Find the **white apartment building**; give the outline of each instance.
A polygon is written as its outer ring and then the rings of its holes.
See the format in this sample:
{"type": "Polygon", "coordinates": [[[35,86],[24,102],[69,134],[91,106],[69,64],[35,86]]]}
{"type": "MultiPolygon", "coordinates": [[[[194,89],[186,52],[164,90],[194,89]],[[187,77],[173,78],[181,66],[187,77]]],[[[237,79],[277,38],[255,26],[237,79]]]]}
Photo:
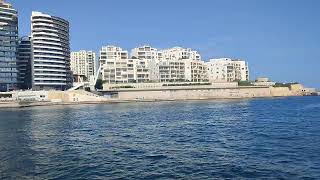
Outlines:
{"type": "Polygon", "coordinates": [[[95,73],[96,58],[96,54],[92,51],[88,51],[82,50],[81,51],[75,52],[71,52],[71,71],[72,71],[74,75],[85,76],[86,81],[87,80],[90,80],[90,78],[94,77],[95,73]]]}
{"type": "Polygon", "coordinates": [[[127,59],[129,58],[128,51],[124,50],[120,47],[112,46],[103,46],[100,51],[99,62],[100,60],[100,66],[102,67],[106,62],[106,60],[115,59],[127,59]]]}
{"type": "Polygon", "coordinates": [[[150,76],[151,81],[156,82],[180,82],[184,81],[195,82],[204,82],[208,81],[206,63],[203,61],[187,59],[183,59],[185,60],[163,60],[159,62],[158,63],[155,59],[149,62],[150,76]]]}
{"type": "Polygon", "coordinates": [[[235,79],[237,80],[244,81],[248,81],[249,79],[249,72],[248,63],[246,61],[238,59],[234,59],[236,60],[233,60],[233,65],[235,73],[235,79]]]}
{"type": "Polygon", "coordinates": [[[159,82],[178,82],[185,81],[185,62],[181,60],[163,60],[161,61],[160,61],[157,68],[156,69],[156,73],[159,74],[154,77],[157,77],[156,81],[159,82]]]}
{"type": "Polygon", "coordinates": [[[227,58],[222,58],[218,59],[212,59],[208,62],[206,63],[207,67],[207,72],[209,81],[212,82],[226,82],[241,81],[245,81],[249,80],[249,74],[248,65],[245,61],[241,60],[234,60],[227,58]]]}
{"type": "Polygon", "coordinates": [[[150,75],[149,60],[144,59],[140,59],[140,60],[135,59],[134,62],[135,62],[134,66],[135,76],[135,80],[137,83],[148,82],[150,81],[150,75]]]}
{"type": "Polygon", "coordinates": [[[59,17],[53,16],[39,12],[32,12],[31,21],[32,43],[33,49],[32,53],[33,61],[33,83],[34,89],[55,89],[64,90],[70,88],[72,85],[72,79],[70,65],[70,54],[69,31],[69,22],[59,17]]]}
{"type": "Polygon", "coordinates": [[[153,59],[158,60],[162,58],[162,53],[157,50],[157,49],[147,45],[139,47],[138,47],[131,50],[131,57],[134,59],[149,59],[149,60],[153,59]]]}
{"type": "Polygon", "coordinates": [[[150,75],[148,67],[147,69],[148,62],[147,60],[129,59],[107,59],[105,64],[102,67],[102,78],[105,82],[110,84],[121,83],[125,83],[146,82],[150,81],[150,75]]]}
{"type": "Polygon", "coordinates": [[[131,51],[132,59],[127,58],[127,52],[118,47],[109,46],[110,48],[109,52],[114,52],[110,54],[109,59],[105,59],[107,55],[107,52],[101,54],[100,60],[102,60],[102,79],[111,84],[115,83],[154,82],[181,82],[185,81],[192,82],[231,82],[237,80],[248,80],[249,78],[248,67],[245,61],[239,60],[233,60],[225,58],[219,59],[213,59],[206,63],[202,61],[199,53],[189,48],[174,47],[174,48],[158,51],[157,49],[150,46],[144,46],[135,48],[131,51]],[[120,52],[124,52],[122,57],[120,52]],[[115,49],[117,51],[111,51],[115,49]]]}
{"type": "Polygon", "coordinates": [[[195,82],[204,82],[208,81],[207,71],[207,67],[204,61],[199,60],[187,59],[186,59],[182,61],[186,62],[185,63],[185,77],[186,81],[195,82]]]}
{"type": "Polygon", "coordinates": [[[201,55],[196,51],[191,49],[191,48],[173,47],[173,48],[162,50],[161,51],[161,59],[164,60],[179,60],[186,59],[197,60],[201,60],[201,55]]]}

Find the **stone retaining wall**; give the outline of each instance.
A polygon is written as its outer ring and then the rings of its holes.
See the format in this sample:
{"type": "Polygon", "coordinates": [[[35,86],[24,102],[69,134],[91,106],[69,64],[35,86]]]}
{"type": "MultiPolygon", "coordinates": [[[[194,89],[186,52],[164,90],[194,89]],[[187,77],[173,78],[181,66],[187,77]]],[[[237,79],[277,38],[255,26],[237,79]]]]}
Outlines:
{"type": "Polygon", "coordinates": [[[289,96],[300,95],[291,91],[287,88],[260,87],[258,88],[226,88],[204,89],[197,89],[199,90],[191,89],[184,89],[186,90],[179,89],[173,90],[169,89],[165,90],[136,91],[122,91],[118,92],[118,96],[114,98],[121,100],[174,100],[197,99],[203,99],[226,98],[243,98],[266,97],[276,97],[289,96]]]}

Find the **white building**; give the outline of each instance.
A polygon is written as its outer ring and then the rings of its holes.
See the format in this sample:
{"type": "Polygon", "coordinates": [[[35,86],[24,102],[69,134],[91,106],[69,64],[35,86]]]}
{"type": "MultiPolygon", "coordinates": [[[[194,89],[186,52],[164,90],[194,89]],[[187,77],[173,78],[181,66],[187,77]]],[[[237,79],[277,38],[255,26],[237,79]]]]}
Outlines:
{"type": "Polygon", "coordinates": [[[186,59],[182,61],[186,62],[185,63],[185,77],[186,81],[195,82],[204,82],[208,81],[207,71],[207,67],[204,61],[199,60],[187,59],[186,59]]]}
{"type": "Polygon", "coordinates": [[[144,59],[140,59],[140,60],[135,59],[134,62],[134,71],[135,77],[134,75],[135,80],[137,83],[150,82],[150,75],[149,60],[144,59]]]}
{"type": "Polygon", "coordinates": [[[53,89],[64,90],[70,88],[72,85],[72,79],[70,67],[70,54],[69,31],[69,22],[59,17],[53,16],[39,12],[32,12],[31,21],[31,26],[33,49],[33,75],[34,73],[33,83],[34,89],[53,89]]]}
{"type": "Polygon", "coordinates": [[[150,46],[144,45],[146,46],[143,46],[132,49],[131,53],[131,57],[134,59],[149,59],[149,60],[153,59],[158,60],[162,58],[161,54],[157,49],[150,46]]]}
{"type": "Polygon", "coordinates": [[[249,79],[249,74],[248,65],[245,61],[241,60],[234,60],[227,58],[221,58],[219,59],[211,59],[209,63],[208,61],[206,64],[207,68],[207,72],[208,78],[210,82],[224,82],[243,81],[248,81],[249,79]]]}
{"type": "Polygon", "coordinates": [[[94,77],[95,73],[96,55],[93,51],[89,51],[81,50],[82,51],[75,52],[71,52],[71,69],[74,75],[85,76],[86,80],[90,80],[90,78],[94,77]]]}
{"type": "Polygon", "coordinates": [[[162,50],[161,49],[161,53],[160,51],[162,58],[160,59],[165,60],[179,60],[186,59],[197,60],[201,60],[201,58],[200,54],[196,51],[192,50],[191,48],[173,47],[173,48],[162,50]]]}
{"type": "Polygon", "coordinates": [[[129,58],[128,51],[124,50],[120,47],[112,46],[103,46],[100,51],[100,55],[99,59],[101,67],[106,63],[106,60],[115,59],[127,59],[129,58]]]}
{"type": "Polygon", "coordinates": [[[148,62],[147,60],[129,59],[107,59],[105,64],[102,67],[102,80],[109,84],[120,83],[127,83],[146,82],[150,81],[150,77],[149,68],[147,68],[148,62]]]}
{"type": "Polygon", "coordinates": [[[185,81],[194,82],[204,82],[208,81],[207,74],[207,69],[205,64],[204,61],[195,60],[187,59],[180,60],[176,60],[172,59],[174,60],[162,60],[158,62],[155,60],[149,61],[150,77],[151,81],[156,82],[181,82],[185,81]]]}
{"type": "Polygon", "coordinates": [[[164,60],[160,61],[156,70],[158,70],[158,76],[154,76],[157,77],[159,77],[154,81],[159,82],[180,82],[185,81],[185,62],[181,60],[164,60]]]}

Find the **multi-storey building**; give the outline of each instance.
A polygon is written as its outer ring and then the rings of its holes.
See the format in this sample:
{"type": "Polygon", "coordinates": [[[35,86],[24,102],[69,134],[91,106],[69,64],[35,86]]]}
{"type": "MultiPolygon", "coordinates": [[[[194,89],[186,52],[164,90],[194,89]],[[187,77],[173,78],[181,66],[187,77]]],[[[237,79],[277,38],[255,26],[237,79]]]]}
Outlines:
{"type": "Polygon", "coordinates": [[[32,42],[31,37],[22,37],[21,39],[20,37],[18,48],[17,64],[18,70],[18,78],[19,88],[22,89],[31,89],[32,87],[33,70],[32,51],[32,42]]]}
{"type": "Polygon", "coordinates": [[[162,53],[157,50],[157,49],[150,46],[144,45],[146,46],[143,46],[132,49],[131,53],[131,57],[134,59],[146,59],[153,60],[153,59],[157,60],[162,59],[162,53]]]}
{"type": "MultiPolygon", "coordinates": [[[[199,53],[188,48],[187,49],[178,47],[159,51],[156,49],[149,46],[143,46],[132,49],[132,59],[126,59],[125,57],[117,56],[111,56],[111,59],[106,59],[102,66],[103,78],[107,83],[121,83],[144,82],[181,82],[185,81],[190,82],[206,82],[210,80],[212,82],[230,82],[238,80],[248,80],[249,78],[248,67],[245,61],[240,60],[222,59],[216,59],[206,63],[202,61],[199,53]]],[[[117,51],[123,51],[120,47],[117,51]]]]}
{"type": "Polygon", "coordinates": [[[222,58],[218,59],[212,59],[208,62],[206,63],[207,67],[207,72],[209,81],[212,82],[226,82],[241,81],[245,81],[249,80],[249,73],[248,66],[246,62],[242,60],[234,60],[227,58],[222,58]]]}
{"type": "Polygon", "coordinates": [[[204,82],[208,81],[207,71],[207,67],[204,61],[199,60],[187,59],[185,61],[184,59],[185,65],[185,76],[186,81],[195,82],[204,82]]]}
{"type": "Polygon", "coordinates": [[[235,59],[234,61],[233,59],[233,65],[235,73],[235,79],[237,80],[244,81],[248,81],[249,79],[249,72],[248,63],[245,61],[239,59],[235,59]]]}
{"type": "Polygon", "coordinates": [[[200,55],[197,51],[192,50],[191,48],[173,47],[173,48],[162,50],[161,51],[161,59],[166,60],[179,60],[186,59],[197,60],[201,60],[201,56],[200,55]]]}
{"type": "Polygon", "coordinates": [[[135,58],[134,63],[134,69],[135,75],[134,77],[136,82],[138,83],[149,82],[150,80],[150,75],[149,60],[144,59],[136,60],[135,58]]]}
{"type": "Polygon", "coordinates": [[[18,81],[17,79],[18,75],[17,66],[17,57],[18,35],[18,20],[17,11],[13,8],[11,4],[7,3],[2,0],[0,0],[0,91],[8,91],[13,90],[17,88],[18,81]]]}
{"type": "Polygon", "coordinates": [[[185,62],[180,60],[164,60],[160,62],[159,61],[158,69],[159,71],[157,72],[159,75],[158,81],[161,82],[178,82],[185,81],[185,62]]]}
{"type": "Polygon", "coordinates": [[[99,59],[101,68],[104,64],[105,64],[107,60],[114,59],[127,59],[129,58],[128,51],[122,49],[122,48],[114,46],[103,46],[100,51],[100,57],[99,59]]]}
{"type": "Polygon", "coordinates": [[[87,81],[94,77],[95,73],[96,56],[94,52],[93,51],[89,51],[81,50],[82,51],[75,52],[71,52],[71,70],[73,73],[73,75],[83,76],[85,77],[84,81],[87,81]]]}
{"type": "Polygon", "coordinates": [[[102,70],[102,78],[105,82],[110,84],[117,83],[133,83],[138,82],[140,83],[145,82],[149,82],[150,80],[150,74],[148,66],[148,61],[146,60],[130,59],[107,59],[105,64],[103,65],[102,70]]]}
{"type": "Polygon", "coordinates": [[[32,12],[31,20],[31,24],[33,47],[33,66],[34,76],[33,81],[34,89],[56,89],[63,90],[67,89],[72,86],[72,73],[70,69],[70,54],[69,31],[69,22],[59,17],[53,16],[39,12],[32,12]]]}
{"type": "Polygon", "coordinates": [[[133,59],[107,59],[106,58],[105,63],[102,67],[102,78],[105,82],[110,84],[117,83],[134,83],[135,81],[135,67],[134,69],[135,64],[135,60],[133,59]]]}

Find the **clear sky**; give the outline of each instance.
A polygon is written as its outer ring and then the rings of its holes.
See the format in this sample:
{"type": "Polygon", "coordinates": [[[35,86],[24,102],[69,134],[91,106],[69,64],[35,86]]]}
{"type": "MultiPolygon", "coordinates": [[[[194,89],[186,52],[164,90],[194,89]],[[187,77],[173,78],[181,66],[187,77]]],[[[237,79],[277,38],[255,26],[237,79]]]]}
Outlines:
{"type": "Polygon", "coordinates": [[[275,81],[281,81],[285,82],[296,81],[315,87],[320,88],[320,25],[319,21],[320,15],[320,0],[315,0],[6,0],[12,3],[19,12],[20,35],[28,35],[30,31],[30,18],[32,10],[38,11],[62,17],[70,21],[71,29],[71,50],[78,50],[84,49],[98,51],[102,45],[117,45],[129,51],[134,47],[146,44],[159,48],[167,48],[175,46],[190,47],[199,51],[204,59],[223,57],[242,58],[249,62],[251,74],[251,79],[261,76],[266,76],[275,81]]]}

